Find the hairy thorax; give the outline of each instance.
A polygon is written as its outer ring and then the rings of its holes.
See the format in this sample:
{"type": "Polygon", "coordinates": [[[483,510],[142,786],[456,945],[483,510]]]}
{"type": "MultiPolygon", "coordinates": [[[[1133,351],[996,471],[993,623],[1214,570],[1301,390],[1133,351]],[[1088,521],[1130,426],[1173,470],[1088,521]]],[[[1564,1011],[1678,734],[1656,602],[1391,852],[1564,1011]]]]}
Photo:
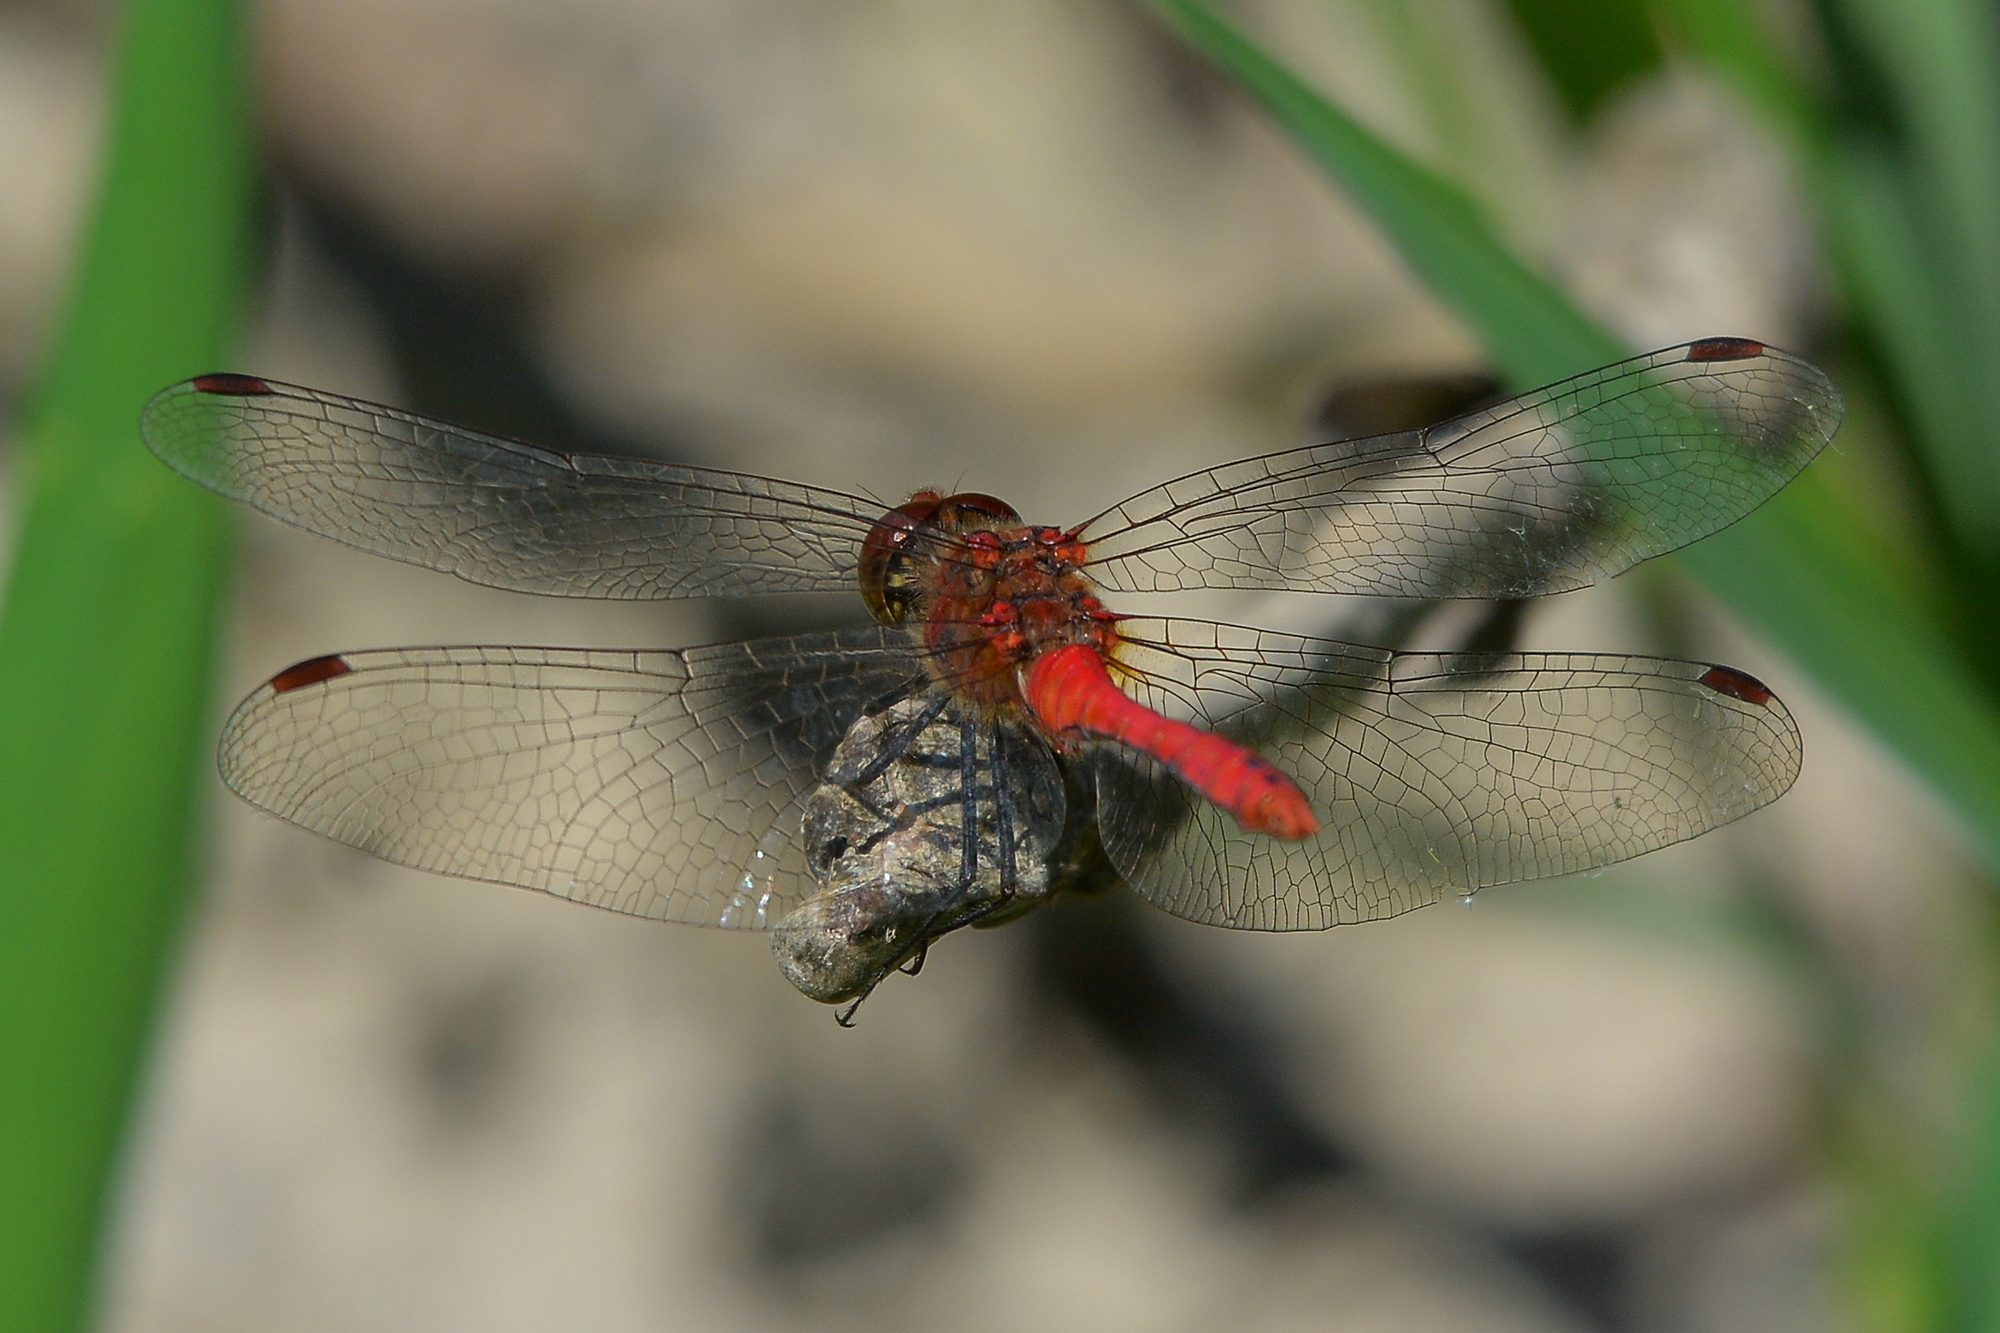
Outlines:
{"type": "Polygon", "coordinates": [[[1025,526],[1011,506],[989,496],[968,493],[947,497],[925,490],[884,517],[864,544],[861,579],[864,598],[879,621],[914,624],[922,636],[930,672],[952,695],[985,711],[1018,715],[1023,708],[1021,671],[1042,654],[1067,645],[1085,645],[1109,658],[1117,639],[1116,616],[1102,605],[1082,568],[1087,551],[1075,533],[1055,528],[1025,526]]]}

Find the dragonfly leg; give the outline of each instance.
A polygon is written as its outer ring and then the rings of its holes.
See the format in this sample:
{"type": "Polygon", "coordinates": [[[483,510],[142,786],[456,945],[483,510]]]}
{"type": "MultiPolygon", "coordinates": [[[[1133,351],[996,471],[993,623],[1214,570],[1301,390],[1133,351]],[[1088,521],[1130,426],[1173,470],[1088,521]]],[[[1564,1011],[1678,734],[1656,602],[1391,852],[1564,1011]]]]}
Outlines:
{"type": "Polygon", "coordinates": [[[1013,795],[1005,780],[1003,750],[996,725],[990,740],[990,777],[995,813],[995,829],[999,860],[1000,891],[997,902],[1002,905],[1011,901],[1017,886],[1017,859],[1015,841],[1013,795]]]}
{"type": "MultiPolygon", "coordinates": [[[[946,931],[932,931],[927,923],[925,931],[919,935],[914,945],[895,960],[881,967],[848,1005],[835,1013],[836,1023],[843,1028],[853,1029],[857,1012],[861,1005],[890,974],[898,971],[914,977],[921,971],[930,943],[946,931]]],[[[955,924],[945,929],[955,928],[955,924]]]]}
{"type": "MultiPolygon", "coordinates": [[[[994,809],[1000,885],[997,897],[970,906],[940,927],[937,923],[944,913],[934,915],[925,939],[932,939],[965,926],[975,924],[1011,901],[1015,888],[1012,803],[1002,778],[1002,744],[997,726],[991,726],[987,734],[989,793],[994,809]]],[[[978,840],[980,791],[979,724],[968,717],[962,724],[962,798],[961,811],[963,847],[960,892],[968,891],[976,882],[978,866],[978,840]]]]}
{"type": "Polygon", "coordinates": [[[839,784],[850,789],[858,789],[873,783],[892,765],[906,758],[923,733],[950,704],[949,697],[939,691],[918,714],[894,728],[888,735],[876,754],[865,767],[854,774],[841,776],[839,784]]]}
{"type": "Polygon", "coordinates": [[[969,714],[961,718],[960,781],[961,864],[958,891],[962,893],[969,890],[976,881],[978,862],[978,752],[979,725],[969,714]]]}
{"type": "MultiPolygon", "coordinates": [[[[1018,881],[1017,849],[1015,843],[1015,813],[1012,796],[1004,779],[1004,759],[997,727],[990,737],[989,767],[998,859],[999,891],[994,897],[978,902],[940,926],[935,923],[945,914],[937,913],[927,927],[926,943],[951,931],[977,924],[1008,906],[1016,893],[1018,881]]],[[[977,790],[974,786],[975,797],[966,806],[976,808],[977,790]]]]}

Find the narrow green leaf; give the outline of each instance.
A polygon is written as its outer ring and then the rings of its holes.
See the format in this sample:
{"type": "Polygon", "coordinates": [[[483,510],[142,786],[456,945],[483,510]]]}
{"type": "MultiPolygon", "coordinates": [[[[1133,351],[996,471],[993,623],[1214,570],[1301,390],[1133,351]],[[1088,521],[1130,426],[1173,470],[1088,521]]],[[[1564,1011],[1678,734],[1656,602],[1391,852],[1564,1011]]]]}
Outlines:
{"type": "Polygon", "coordinates": [[[1941,240],[1952,248],[1945,262],[1971,286],[1991,318],[2000,318],[2000,37],[1992,7],[1981,0],[1839,0],[1838,8],[1847,17],[1890,87],[1917,187],[1934,204],[1941,240]]]}
{"type": "Polygon", "coordinates": [[[1831,8],[1852,28],[1851,57],[1886,90],[1888,124],[1845,127],[1831,147],[1821,181],[1832,233],[1853,276],[1864,317],[1877,326],[1911,413],[1920,418],[1918,442],[1929,456],[1943,504],[1964,545],[1990,567],[2000,568],[2000,379],[1991,370],[2000,360],[2000,37],[1990,5],[1978,0],[1841,0],[1831,8]]]}
{"type": "MultiPolygon", "coordinates": [[[[1981,419],[1998,405],[1986,335],[1977,331],[1978,283],[1966,277],[1966,257],[1934,224],[1950,212],[1933,197],[1937,182],[1907,158],[1911,125],[1898,137],[1886,126],[1823,123],[1754,30],[1750,8],[1727,0],[1661,0],[1670,26],[1694,55],[1729,78],[1795,140],[1811,170],[1829,242],[1857,314],[1873,331],[1899,382],[1900,397],[1956,527],[1974,532],[1995,507],[1988,489],[2000,482],[1993,421],[1981,419]]],[[[1966,1113],[1965,1168],[1948,1172],[1942,1187],[1911,1167],[1911,1125],[1835,1137],[1833,1165],[1848,1187],[1845,1268],[1859,1328],[2000,1330],[2000,1062],[1990,1050],[1961,1069],[1960,1093],[1966,1113]]],[[[1971,208],[1995,167],[1988,141],[1997,131],[1989,87],[1980,88],[1980,42],[1955,50],[1929,50],[1952,22],[1985,17],[1935,10],[1914,20],[1921,33],[1897,35],[1894,50],[1875,49],[1900,103],[1951,97],[1953,83],[1974,85],[1952,105],[1930,107],[1914,134],[1932,160],[1965,156],[1956,186],[1971,208]],[[1959,132],[1951,123],[1964,114],[1973,120],[1959,132]],[[1933,78],[1938,63],[1953,68],[1933,78]]],[[[1926,705],[1934,715],[1904,719],[1909,735],[1929,735],[1938,750],[1953,746],[1955,696],[1913,680],[1884,701],[1926,705]]],[[[1849,667],[1864,676],[1882,661],[1866,643],[1852,646],[1849,667]]],[[[1869,9],[1865,23],[1900,21],[1881,7],[1848,0],[1848,12],[1869,9]]],[[[1849,571],[1857,579],[1878,578],[1886,562],[1849,571]]],[[[1859,679],[1843,692],[1881,690],[1883,683],[1859,679]]],[[[1918,761],[1931,773],[1949,773],[1948,766],[1918,761]]],[[[2000,236],[1979,238],[1990,251],[2000,236]]]]}
{"type": "MultiPolygon", "coordinates": [[[[1810,471],[1782,497],[1746,521],[1675,558],[1806,668],[1823,687],[1872,728],[1952,802],[1994,863],[2000,864],[2000,715],[1949,648],[1946,636],[1923,619],[1917,600],[1881,577],[1851,534],[1863,530],[1810,471]]],[[[1503,375],[1518,388],[1544,383],[1615,359],[1628,351],[1502,245],[1463,194],[1367,131],[1199,0],[1147,0],[1180,34],[1262,105],[1299,146],[1371,214],[1414,272],[1454,308],[1480,337],[1503,375]]]]}
{"type": "Polygon", "coordinates": [[[2000,1053],[1990,1051],[1969,1073],[1968,1103],[1972,1113],[1968,1143],[1968,1170],[1954,1184],[1950,1239],[1951,1318],[1939,1324],[1968,1333],[1991,1333],[2000,1327],[2000,1216],[2000,1053]]]}
{"type": "Polygon", "coordinates": [[[1948,637],[1922,613],[1921,604],[1884,572],[1898,564],[1894,553],[1873,548],[1864,538],[1871,525],[1848,513],[1820,474],[1810,469],[1761,509],[1755,521],[1744,521],[1671,557],[1709,587],[1722,592],[1735,612],[1794,655],[1828,694],[1843,701],[1897,748],[1903,758],[1982,834],[1991,854],[1999,854],[1994,753],[1970,754],[1967,749],[1997,735],[1994,708],[1961,667],[1948,637]]]}
{"type": "Polygon", "coordinates": [[[1902,402],[1941,482],[1945,507],[1956,511],[1960,524],[1977,528],[1989,514],[2000,515],[2000,461],[1991,457],[1991,429],[1978,419],[1984,390],[1967,383],[1977,367],[1959,331],[1945,274],[1939,270],[1896,168],[1880,144],[1853,141],[1825,158],[1820,175],[1825,226],[1857,307],[1864,312],[1896,371],[1902,402]]]}
{"type": "Polygon", "coordinates": [[[236,0],[135,0],[126,13],[106,172],[53,365],[20,434],[21,535],[0,621],[0,1201],[0,1327],[27,1333],[79,1328],[86,1315],[93,1241],[165,954],[188,881],[192,792],[203,758],[210,655],[229,539],[225,506],[160,468],[137,441],[136,412],[158,386],[218,364],[238,315],[252,243],[255,189],[236,0]]]}

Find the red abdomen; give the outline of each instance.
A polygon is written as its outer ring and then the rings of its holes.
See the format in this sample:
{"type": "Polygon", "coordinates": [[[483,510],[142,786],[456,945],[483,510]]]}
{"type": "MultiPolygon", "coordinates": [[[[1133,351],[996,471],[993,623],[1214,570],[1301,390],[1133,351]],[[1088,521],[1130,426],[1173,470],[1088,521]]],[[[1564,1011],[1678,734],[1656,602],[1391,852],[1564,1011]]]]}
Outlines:
{"type": "Polygon", "coordinates": [[[1116,740],[1154,756],[1202,795],[1234,816],[1244,828],[1287,839],[1302,839],[1317,832],[1318,823],[1301,789],[1286,775],[1256,753],[1217,734],[1160,715],[1123,693],[1112,679],[1100,654],[1086,645],[1068,645],[1043,654],[1032,663],[1026,675],[1024,697],[1037,719],[1052,733],[1075,731],[1116,740]]]}

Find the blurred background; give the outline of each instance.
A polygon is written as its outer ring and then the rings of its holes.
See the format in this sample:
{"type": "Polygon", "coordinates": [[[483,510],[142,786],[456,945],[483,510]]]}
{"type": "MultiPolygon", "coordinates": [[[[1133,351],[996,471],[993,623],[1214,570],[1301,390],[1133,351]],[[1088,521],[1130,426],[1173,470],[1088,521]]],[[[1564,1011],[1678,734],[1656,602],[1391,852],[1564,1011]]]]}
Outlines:
{"type": "MultiPolygon", "coordinates": [[[[1120,892],[942,943],[918,979],[892,978],[844,1032],[779,978],[762,937],[662,926],[395,868],[257,816],[203,777],[205,889],[185,931],[102,1268],[106,1327],[122,1332],[629,1329],[1728,1331],[1942,1327],[1951,1299],[1936,1256],[1977,1148],[1971,1092],[1994,1029],[1995,923],[1975,844],[1937,797],[1758,632],[1664,565],[1525,610],[1516,641],[1528,648],[1670,652],[1735,663],[1777,687],[1806,733],[1806,773],[1782,803],[1710,837],[1583,880],[1504,888],[1389,922],[1310,936],[1241,935],[1180,923],[1120,892]]],[[[1483,350],[1337,189],[1149,12],[1120,0],[267,0],[251,6],[258,129],[268,174],[269,261],[235,369],[360,395],[558,447],[723,465],[897,499],[924,484],[998,492],[1036,522],[1070,523],[1157,479],[1231,458],[1439,418],[1493,388],[1483,350]]],[[[1229,11],[1341,107],[1474,194],[1507,242],[1635,349],[1716,333],[1758,337],[1819,359],[1848,393],[1850,424],[1821,463],[1919,563],[1948,551],[1916,398],[1825,241],[1821,146],[1684,47],[1647,5],[1509,0],[1246,0],[1229,11]]],[[[426,642],[665,647],[822,625],[851,613],[839,600],[614,607],[513,596],[385,562],[245,516],[218,708],[291,661],[331,650],[426,642]]],[[[94,181],[116,15],[102,0],[0,2],[0,405],[12,412],[41,366],[94,181]]],[[[1840,4],[1747,5],[1816,105],[1853,117],[1877,34],[1839,25],[1840,4]]],[[[1324,599],[1228,596],[1174,601],[1183,613],[1367,638],[1381,613],[1324,599]]],[[[1434,641],[1470,634],[1475,607],[1432,617],[1434,641]]]]}

